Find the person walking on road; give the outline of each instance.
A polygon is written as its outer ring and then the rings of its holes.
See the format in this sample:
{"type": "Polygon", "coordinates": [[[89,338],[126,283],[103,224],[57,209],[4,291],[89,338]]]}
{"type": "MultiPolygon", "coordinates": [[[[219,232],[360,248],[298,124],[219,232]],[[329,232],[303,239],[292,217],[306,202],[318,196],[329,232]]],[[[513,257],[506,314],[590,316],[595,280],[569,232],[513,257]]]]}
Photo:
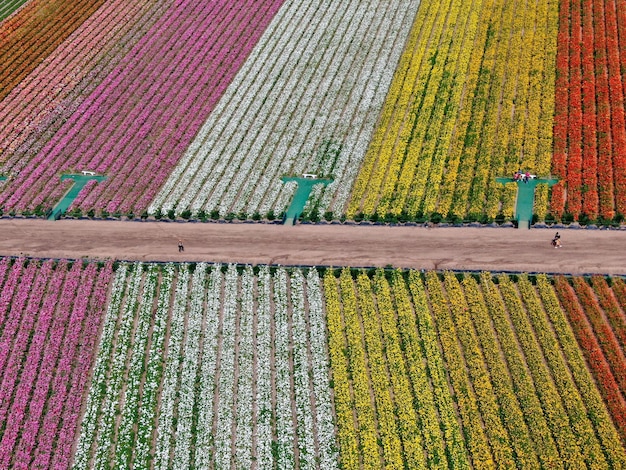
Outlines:
{"type": "Polygon", "coordinates": [[[179,239],[178,242],[178,249],[179,253],[182,252],[184,252],[184,247],[183,243],[181,239],[179,239]]]}

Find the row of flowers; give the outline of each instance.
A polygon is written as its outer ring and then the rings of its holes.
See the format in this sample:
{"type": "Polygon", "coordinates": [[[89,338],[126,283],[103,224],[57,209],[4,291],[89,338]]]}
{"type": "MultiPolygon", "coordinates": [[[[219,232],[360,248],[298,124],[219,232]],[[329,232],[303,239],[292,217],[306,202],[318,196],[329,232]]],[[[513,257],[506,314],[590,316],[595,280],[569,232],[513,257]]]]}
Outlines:
{"type": "Polygon", "coordinates": [[[561,215],[565,210],[577,217],[581,214],[594,218],[598,216],[609,220],[616,212],[623,214],[626,210],[626,173],[624,169],[626,136],[624,95],[625,91],[622,71],[624,48],[618,41],[618,29],[624,17],[612,2],[586,0],[582,2],[562,1],[558,42],[556,103],[554,133],[555,139],[553,171],[567,182],[558,186],[554,190],[551,204],[554,212],[561,215]]]}
{"type": "Polygon", "coordinates": [[[496,458],[502,455],[499,447],[498,452],[492,453],[488,436],[482,424],[481,413],[478,406],[477,397],[472,388],[471,381],[467,374],[464,357],[460,346],[458,342],[456,329],[452,320],[449,306],[441,283],[436,273],[430,271],[426,276],[426,286],[439,338],[449,374],[450,383],[454,390],[454,394],[460,415],[468,449],[475,467],[482,468],[493,468],[496,464],[496,458]]]}
{"type": "MultiPolygon", "coordinates": [[[[465,303],[460,304],[460,308],[456,308],[457,327],[463,343],[468,345],[466,350],[478,351],[482,350],[483,358],[478,357],[478,362],[484,364],[483,376],[473,380],[485,380],[485,376],[490,375],[494,395],[500,409],[507,412],[501,414],[503,423],[508,433],[518,468],[536,468],[540,466],[538,457],[545,449],[536,450],[529,430],[524,419],[524,414],[516,396],[512,380],[509,374],[508,368],[501,355],[496,334],[493,329],[487,305],[476,281],[470,277],[465,277],[462,282],[463,294],[457,280],[448,274],[446,280],[448,293],[452,296],[465,296],[465,303]]],[[[556,462],[559,456],[554,454],[544,457],[543,462],[556,462]]],[[[530,409],[536,416],[537,409],[530,409]]],[[[550,450],[556,450],[553,446],[550,450]]]]}
{"type": "Polygon", "coordinates": [[[87,198],[84,191],[77,203],[102,210],[127,212],[138,204],[145,208],[213,107],[282,2],[277,0],[252,7],[249,1],[226,5],[214,4],[209,10],[195,3],[180,2],[170,7],[153,27],[122,60],[110,74],[78,108],[44,148],[28,164],[13,181],[8,184],[3,204],[21,210],[54,203],[63,193],[63,188],[54,177],[60,171],[83,167],[119,178],[109,178],[107,182],[94,188],[87,198]]]}
{"type": "Polygon", "coordinates": [[[303,5],[296,2],[286,4],[261,40],[149,209],[151,213],[160,208],[177,211],[219,210],[222,215],[230,212],[283,211],[293,194],[294,185],[284,185],[279,178],[285,174],[315,173],[334,176],[334,182],[324,189],[320,186],[313,194],[313,208],[341,213],[368,143],[414,14],[419,3],[413,0],[395,0],[391,3],[371,0],[366,3],[350,1],[331,6],[319,1],[303,5]],[[369,80],[358,80],[358,76],[367,76],[369,80]]]}
{"type": "MultiPolygon", "coordinates": [[[[501,211],[512,216],[515,197],[514,185],[503,192],[494,180],[496,176],[515,172],[521,162],[531,170],[548,174],[551,148],[550,124],[552,120],[554,101],[550,78],[555,75],[549,64],[555,52],[557,1],[525,6],[499,1],[489,5],[452,2],[438,13],[431,4],[423,4],[413,28],[413,32],[393,82],[379,123],[355,186],[348,210],[349,218],[360,211],[384,215],[389,212],[397,214],[404,210],[412,214],[438,212],[445,214],[487,213],[492,218],[501,211]],[[419,40],[426,32],[437,35],[437,40],[419,40]],[[464,20],[462,24],[448,19],[458,16],[464,20]]],[[[547,188],[539,194],[538,213],[546,214],[547,188]]]]}
{"type": "MultiPolygon", "coordinates": [[[[541,319],[540,307],[534,299],[534,304],[529,305],[522,300],[515,284],[507,276],[499,276],[498,281],[510,319],[517,334],[519,343],[526,358],[527,365],[533,378],[537,393],[542,403],[544,413],[557,445],[562,462],[566,465],[572,465],[585,461],[568,415],[568,410],[562,399],[559,387],[564,382],[552,380],[552,374],[558,374],[559,379],[565,378],[565,384],[571,386],[567,380],[565,365],[558,363],[560,357],[559,351],[554,346],[554,340],[548,350],[542,350],[540,340],[544,339],[547,343],[549,331],[540,331],[533,327],[531,320],[531,313],[536,312],[534,320],[541,319]],[[557,363],[553,365],[550,359],[557,363]]],[[[526,301],[532,299],[527,296],[526,301]]]]}
{"type": "Polygon", "coordinates": [[[0,137],[0,148],[4,148],[4,168],[13,172],[19,171],[25,164],[24,158],[39,150],[76,108],[108,74],[149,29],[168,6],[168,2],[153,3],[146,0],[131,2],[117,1],[107,2],[85,21],[78,28],[68,39],[62,43],[0,102],[0,118],[5,125],[3,133],[0,137]]]}
{"type": "Polygon", "coordinates": [[[272,274],[266,266],[255,273],[251,267],[244,267],[199,264],[161,267],[138,263],[120,265],[117,271],[76,455],[73,468],[102,468],[113,465],[117,468],[201,468],[220,467],[263,468],[274,465],[281,468],[316,468],[318,462],[328,462],[330,468],[337,467],[326,352],[326,338],[319,279],[315,270],[305,276],[297,270],[290,274],[283,268],[272,274]],[[118,425],[112,418],[119,415],[118,425]]]}
{"type": "Polygon", "coordinates": [[[579,302],[575,291],[565,278],[559,277],[556,281],[555,287],[562,305],[566,312],[580,346],[594,375],[616,425],[623,439],[626,434],[626,402],[624,395],[607,359],[605,352],[595,333],[593,328],[579,302]]]}
{"type": "Polygon", "coordinates": [[[576,383],[572,379],[568,364],[556,348],[548,347],[557,343],[557,339],[550,328],[541,300],[526,277],[522,277],[518,284],[518,288],[525,303],[527,314],[536,333],[537,338],[544,351],[545,360],[550,368],[558,391],[568,416],[571,429],[575,435],[582,454],[588,465],[606,465],[606,459],[603,450],[603,442],[598,440],[594,428],[594,424],[589,418],[586,407],[576,383]]]}
{"type": "MultiPolygon", "coordinates": [[[[558,450],[542,406],[541,396],[538,396],[533,379],[527,368],[526,361],[520,349],[514,332],[507,317],[506,307],[500,294],[489,273],[482,273],[480,280],[480,285],[482,293],[497,339],[505,358],[514,392],[527,423],[536,454],[543,466],[558,468],[561,462],[558,450]]],[[[480,335],[486,334],[487,327],[491,327],[484,316],[484,307],[475,306],[472,310],[476,327],[480,335]]],[[[474,287],[468,279],[465,283],[468,300],[474,296],[474,287]]],[[[515,404],[511,402],[509,406],[514,410],[515,404]]],[[[490,349],[485,347],[486,357],[490,349]]],[[[506,380],[503,376],[497,380],[506,380]]]]}
{"type": "Polygon", "coordinates": [[[0,101],[14,88],[52,51],[76,30],[78,26],[103,4],[105,0],[83,0],[70,4],[61,0],[54,0],[45,4],[36,4],[31,7],[22,9],[1,25],[1,32],[3,40],[0,49],[0,84],[0,101]]]}
{"type": "Polygon", "coordinates": [[[424,285],[417,272],[413,271],[409,273],[408,288],[399,271],[394,274],[392,283],[398,318],[398,325],[402,343],[405,348],[407,366],[412,384],[417,407],[421,420],[421,426],[428,455],[428,462],[447,469],[446,460],[439,456],[442,446],[452,468],[467,469],[470,465],[470,459],[456,414],[454,401],[450,393],[446,369],[440,349],[434,324],[430,314],[424,285]],[[428,365],[423,364],[425,358],[428,365]]]}
{"type": "Polygon", "coordinates": [[[552,284],[550,279],[546,275],[537,276],[537,292],[540,296],[543,307],[569,366],[569,370],[587,410],[587,414],[596,431],[607,461],[612,468],[623,466],[626,461],[626,455],[620,439],[619,428],[614,425],[612,417],[614,410],[610,403],[603,401],[604,391],[601,384],[597,384],[592,375],[593,367],[588,368],[585,359],[588,353],[585,349],[580,347],[575,334],[579,330],[574,322],[570,323],[557,295],[558,290],[552,284]]]}
{"type": "Polygon", "coordinates": [[[3,416],[0,443],[0,460],[4,468],[66,468],[69,464],[78,418],[78,412],[92,361],[95,341],[105,300],[110,266],[100,269],[95,263],[86,267],[81,263],[75,263],[70,267],[67,261],[30,261],[27,268],[23,259],[12,261],[5,257],[0,263],[0,282],[2,289],[0,300],[0,363],[3,377],[0,386],[0,415],[3,416]]]}

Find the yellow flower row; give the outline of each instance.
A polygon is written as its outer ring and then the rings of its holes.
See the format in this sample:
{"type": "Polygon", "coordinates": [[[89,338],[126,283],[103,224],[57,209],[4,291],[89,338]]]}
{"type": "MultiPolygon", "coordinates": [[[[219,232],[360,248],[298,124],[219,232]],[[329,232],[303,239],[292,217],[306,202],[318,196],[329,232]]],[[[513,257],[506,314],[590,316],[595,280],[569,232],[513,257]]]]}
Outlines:
{"type": "MultiPolygon", "coordinates": [[[[395,419],[393,401],[390,395],[390,385],[389,374],[387,370],[387,361],[384,356],[380,335],[380,324],[373,300],[370,281],[365,273],[360,273],[357,278],[358,303],[363,323],[363,332],[367,353],[367,358],[374,396],[375,397],[379,428],[386,467],[398,469],[403,468],[402,449],[398,427],[395,419]]],[[[398,396],[404,403],[410,402],[410,398],[402,394],[402,390],[394,390],[394,396],[398,396]]],[[[421,441],[416,448],[421,451],[421,441]]]]}
{"type": "Polygon", "coordinates": [[[518,283],[518,288],[525,303],[528,314],[540,343],[544,349],[544,354],[550,367],[558,389],[570,419],[571,426],[579,441],[583,455],[589,467],[603,468],[607,467],[605,459],[597,439],[592,425],[588,418],[585,407],[578,390],[572,379],[569,369],[562,356],[559,348],[554,347],[558,341],[548,323],[545,312],[542,308],[540,299],[527,277],[523,276],[518,283]]]}
{"type": "MultiPolygon", "coordinates": [[[[427,468],[424,451],[435,454],[435,458],[429,460],[428,468],[447,468],[446,460],[440,433],[434,433],[438,438],[434,447],[431,437],[432,429],[438,422],[426,423],[418,418],[408,377],[408,369],[400,345],[400,341],[396,323],[395,310],[392,303],[389,286],[386,281],[383,274],[379,271],[373,281],[373,285],[379,312],[378,318],[371,317],[363,326],[367,329],[367,323],[372,323],[372,329],[381,329],[384,342],[384,348],[386,359],[386,364],[389,370],[398,421],[398,426],[404,449],[404,456],[407,468],[427,468]],[[422,443],[422,431],[419,426],[423,427],[425,437],[422,443]]],[[[369,283],[369,279],[361,277],[360,281],[369,283]]],[[[364,292],[359,288],[360,293],[364,292]]]]}
{"type": "Polygon", "coordinates": [[[353,405],[351,396],[347,357],[344,353],[345,347],[345,341],[341,316],[341,305],[334,276],[329,270],[323,279],[327,320],[330,363],[332,370],[335,409],[337,426],[337,433],[340,450],[340,459],[343,469],[360,469],[358,443],[358,436],[355,428],[352,409],[353,405]]]}
{"type": "MultiPolygon", "coordinates": [[[[556,1],[521,3],[502,0],[482,0],[474,3],[451,0],[441,3],[424,0],[388,95],[380,120],[356,183],[347,213],[351,218],[358,210],[383,216],[387,213],[398,214],[404,210],[413,215],[420,211],[425,213],[486,214],[492,218],[502,209],[507,216],[513,216],[516,185],[507,185],[504,190],[494,177],[514,172],[522,159],[527,170],[544,175],[548,174],[551,151],[551,133],[554,104],[554,61],[556,50],[556,17],[559,7],[556,1]]],[[[537,207],[544,215],[547,202],[547,187],[539,190],[537,207]]]]}
{"type": "Polygon", "coordinates": [[[343,310],[344,322],[346,335],[354,401],[357,417],[360,443],[363,462],[363,467],[367,469],[380,469],[381,463],[378,442],[378,434],[376,428],[376,417],[373,404],[371,399],[370,382],[367,372],[367,366],[365,350],[363,344],[363,336],[360,322],[357,311],[357,302],[350,270],[346,268],[342,272],[340,276],[341,299],[343,310]]]}
{"type": "Polygon", "coordinates": [[[366,195],[363,210],[370,214],[378,200],[379,190],[392,158],[392,153],[402,159],[405,148],[395,149],[395,142],[406,145],[417,114],[406,112],[415,106],[416,97],[413,92],[413,87],[405,85],[425,81],[425,73],[419,74],[429,41],[426,39],[432,35],[434,25],[441,27],[443,23],[435,22],[440,14],[439,9],[445,9],[446,2],[425,1],[420,7],[388,94],[388,98],[384,104],[379,123],[365,157],[363,165],[355,184],[347,212],[348,217],[352,217],[361,209],[362,200],[366,195]]]}
{"type": "Polygon", "coordinates": [[[473,49],[473,54],[468,69],[469,76],[467,94],[467,102],[462,106],[457,121],[456,137],[452,144],[451,155],[451,163],[445,176],[439,210],[442,214],[453,213],[461,216],[467,212],[467,201],[472,181],[481,137],[484,117],[487,111],[489,101],[490,77],[496,58],[496,48],[492,45],[496,39],[493,25],[498,23],[498,19],[502,14],[503,6],[510,6],[512,2],[497,0],[487,11],[488,17],[481,23],[486,29],[480,41],[473,49]]]}
{"type": "MultiPolygon", "coordinates": [[[[441,87],[447,86],[449,80],[451,90],[446,103],[444,100],[436,105],[430,121],[429,130],[425,137],[424,143],[407,204],[409,214],[415,215],[420,209],[425,213],[430,213],[434,211],[438,197],[440,184],[447,158],[447,154],[454,129],[467,76],[465,72],[468,67],[477,35],[479,31],[479,25],[484,22],[482,17],[483,9],[479,2],[461,13],[463,18],[467,18],[463,39],[453,42],[454,47],[450,51],[448,60],[451,69],[465,71],[459,74],[450,71],[441,82],[441,87]]],[[[484,0],[482,4],[488,4],[490,0],[484,0]]],[[[465,2],[469,8],[471,2],[465,2]]],[[[458,28],[462,25],[459,21],[458,28]]]]}
{"type": "Polygon", "coordinates": [[[427,137],[431,121],[437,120],[436,116],[442,114],[450,87],[450,79],[444,79],[446,73],[451,73],[446,67],[450,47],[462,40],[462,36],[454,36],[455,26],[458,17],[464,18],[471,3],[456,0],[452,0],[446,16],[442,15],[437,18],[442,30],[439,36],[431,37],[429,48],[428,61],[425,65],[425,74],[422,81],[412,85],[414,94],[421,98],[420,108],[411,110],[415,115],[415,121],[410,135],[400,141],[405,147],[396,150],[396,157],[390,168],[381,191],[381,197],[377,210],[380,215],[388,212],[399,214],[404,207],[423,151],[422,148],[427,137]]]}
{"type": "Polygon", "coordinates": [[[545,275],[539,275],[537,279],[537,287],[541,300],[558,340],[568,364],[573,378],[585,404],[589,418],[593,424],[607,460],[611,468],[626,468],[626,455],[617,432],[592,376],[587,368],[584,358],[569,324],[561,307],[553,287],[545,275]]]}
{"type": "Polygon", "coordinates": [[[449,312],[463,350],[463,355],[477,399],[485,425],[485,430],[490,442],[495,461],[502,468],[513,468],[515,464],[513,457],[513,453],[508,434],[501,419],[501,411],[497,403],[489,372],[486,367],[485,360],[468,312],[468,306],[464,295],[457,279],[453,273],[448,272],[444,274],[444,283],[450,308],[449,312]]]}
{"type": "Polygon", "coordinates": [[[483,425],[481,414],[478,408],[477,400],[473,390],[472,384],[466,374],[462,351],[458,343],[456,330],[450,314],[450,310],[441,285],[436,273],[430,271],[426,276],[426,283],[433,313],[451,382],[454,391],[462,421],[468,447],[470,451],[475,468],[494,468],[495,466],[483,425]]]}
{"type": "Polygon", "coordinates": [[[476,319],[477,328],[482,332],[482,328],[488,328],[486,324],[481,328],[478,327],[490,318],[502,349],[519,402],[527,421],[530,432],[535,446],[535,450],[543,467],[555,469],[564,468],[545,417],[531,377],[528,371],[512,328],[507,317],[503,301],[489,273],[482,273],[480,282],[489,316],[485,321],[483,312],[477,309],[472,309],[472,316],[476,319]]]}
{"type": "Polygon", "coordinates": [[[415,271],[409,273],[409,281],[415,312],[411,307],[411,300],[404,281],[399,272],[395,272],[393,278],[393,292],[396,303],[399,327],[407,358],[411,379],[415,393],[424,433],[429,451],[429,464],[435,468],[435,462],[446,468],[445,458],[439,459],[441,445],[440,441],[438,419],[445,439],[446,452],[449,457],[452,468],[459,469],[469,469],[469,460],[451,397],[444,366],[427,302],[423,284],[415,271]],[[427,361],[428,369],[424,368],[423,357],[427,361]],[[429,376],[432,383],[432,394],[428,382],[429,376]],[[419,335],[415,326],[419,327],[419,335]]]}
{"type": "MultiPolygon", "coordinates": [[[[493,387],[496,393],[501,410],[505,411],[501,415],[509,433],[518,468],[534,469],[539,468],[539,461],[535,453],[529,430],[524,419],[524,415],[514,391],[513,383],[506,364],[501,356],[494,330],[493,330],[485,301],[475,280],[471,277],[466,276],[463,281],[465,296],[469,310],[462,312],[464,323],[468,324],[470,315],[476,328],[476,339],[480,339],[480,347],[484,355],[484,359],[489,371],[493,387]]],[[[464,327],[456,323],[460,330],[464,327]]],[[[469,325],[467,331],[472,331],[469,325]]],[[[455,284],[454,289],[459,289],[455,284]]]]}
{"type": "MultiPolygon", "coordinates": [[[[536,389],[542,402],[544,413],[555,438],[561,458],[566,467],[578,467],[584,461],[576,438],[572,431],[568,417],[557,389],[543,355],[528,317],[515,286],[506,274],[498,277],[500,290],[503,296],[511,320],[516,331],[519,342],[526,357],[528,368],[532,374],[536,389]]],[[[549,347],[553,348],[554,344],[549,347]]]]}

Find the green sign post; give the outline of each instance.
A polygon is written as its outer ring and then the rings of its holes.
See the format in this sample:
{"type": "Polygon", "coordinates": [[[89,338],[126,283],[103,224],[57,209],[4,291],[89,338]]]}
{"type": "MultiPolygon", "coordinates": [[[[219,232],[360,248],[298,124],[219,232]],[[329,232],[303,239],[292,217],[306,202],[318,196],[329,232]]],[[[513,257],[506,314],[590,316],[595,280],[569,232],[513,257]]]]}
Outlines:
{"type": "Polygon", "coordinates": [[[93,172],[85,172],[82,174],[67,174],[61,176],[61,181],[72,179],[74,183],[66,194],[61,200],[53,209],[51,213],[48,217],[49,220],[58,220],[61,216],[73,202],[83,188],[89,181],[94,180],[100,182],[107,178],[106,176],[91,174],[93,172]]]}
{"type": "Polygon", "coordinates": [[[283,177],[281,178],[283,182],[295,181],[298,184],[296,192],[289,207],[286,212],[284,224],[287,225],[293,225],[303,210],[309,197],[314,185],[319,184],[327,185],[333,181],[331,178],[316,178],[314,174],[309,176],[297,177],[283,177]]]}
{"type": "Polygon", "coordinates": [[[504,184],[513,182],[517,184],[516,220],[518,221],[518,228],[530,228],[533,213],[535,189],[538,184],[546,184],[550,187],[557,183],[559,179],[553,178],[530,178],[526,179],[522,178],[514,179],[516,178],[497,177],[496,182],[504,184]]]}

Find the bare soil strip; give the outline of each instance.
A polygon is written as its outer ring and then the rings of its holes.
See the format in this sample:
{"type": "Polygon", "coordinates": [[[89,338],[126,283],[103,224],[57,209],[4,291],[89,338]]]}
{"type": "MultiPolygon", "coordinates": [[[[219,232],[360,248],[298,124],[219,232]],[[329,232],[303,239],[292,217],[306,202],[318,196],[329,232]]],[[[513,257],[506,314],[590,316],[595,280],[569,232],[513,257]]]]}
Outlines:
{"type": "Polygon", "coordinates": [[[555,229],[523,229],[476,227],[409,227],[333,225],[306,225],[286,226],[271,224],[142,222],[78,220],[0,219],[0,255],[63,258],[85,258],[151,261],[201,261],[229,263],[371,267],[372,266],[446,270],[476,270],[553,273],[626,275],[626,230],[560,230],[563,247],[555,250],[550,243],[555,229]],[[184,243],[184,252],[179,253],[177,243],[180,238],[184,243]]]}

